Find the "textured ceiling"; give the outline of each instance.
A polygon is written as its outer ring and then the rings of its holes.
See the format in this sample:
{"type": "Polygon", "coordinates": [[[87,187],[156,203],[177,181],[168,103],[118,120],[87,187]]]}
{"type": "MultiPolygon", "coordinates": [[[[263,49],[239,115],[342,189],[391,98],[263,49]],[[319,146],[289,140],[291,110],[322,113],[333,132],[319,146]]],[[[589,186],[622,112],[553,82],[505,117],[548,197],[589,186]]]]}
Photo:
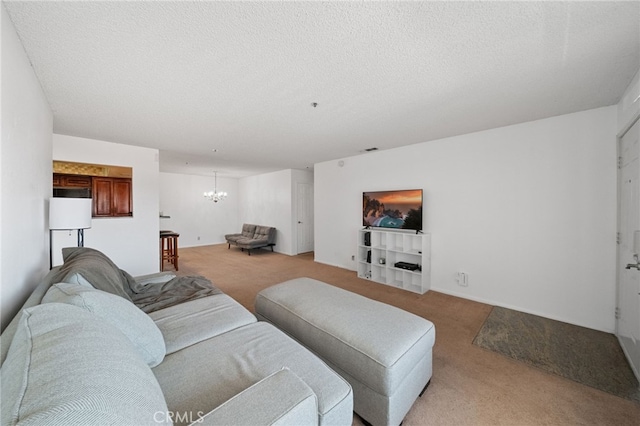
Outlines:
{"type": "Polygon", "coordinates": [[[289,168],[312,168],[314,163],[358,154],[370,146],[385,149],[548,117],[617,103],[640,65],[640,2],[148,2],[4,2],[54,113],[54,132],[64,134],[160,149],[160,171],[211,175],[217,169],[220,176],[236,177],[289,168]]]}

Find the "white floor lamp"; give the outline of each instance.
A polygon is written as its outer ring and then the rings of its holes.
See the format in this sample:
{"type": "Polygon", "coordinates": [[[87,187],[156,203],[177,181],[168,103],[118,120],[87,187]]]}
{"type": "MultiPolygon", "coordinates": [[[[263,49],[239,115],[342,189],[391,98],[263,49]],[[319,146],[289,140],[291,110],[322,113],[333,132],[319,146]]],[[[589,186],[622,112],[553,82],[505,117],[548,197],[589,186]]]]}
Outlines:
{"type": "Polygon", "coordinates": [[[91,227],[92,198],[69,198],[55,197],[49,199],[49,219],[50,241],[50,268],[53,268],[52,241],[52,231],[57,230],[78,230],[78,247],[84,247],[84,230],[91,227]]]}

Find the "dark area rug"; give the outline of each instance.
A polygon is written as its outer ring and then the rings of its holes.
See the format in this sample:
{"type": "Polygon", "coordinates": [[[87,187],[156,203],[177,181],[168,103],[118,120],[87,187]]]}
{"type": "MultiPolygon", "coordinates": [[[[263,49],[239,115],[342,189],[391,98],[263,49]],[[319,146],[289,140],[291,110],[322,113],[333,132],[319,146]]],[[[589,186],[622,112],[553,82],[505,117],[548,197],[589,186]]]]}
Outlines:
{"type": "Polygon", "coordinates": [[[629,400],[640,402],[640,394],[638,382],[627,361],[616,337],[612,334],[594,330],[500,307],[494,307],[472,343],[478,346],[494,351],[517,360],[580,383],[629,400]]]}

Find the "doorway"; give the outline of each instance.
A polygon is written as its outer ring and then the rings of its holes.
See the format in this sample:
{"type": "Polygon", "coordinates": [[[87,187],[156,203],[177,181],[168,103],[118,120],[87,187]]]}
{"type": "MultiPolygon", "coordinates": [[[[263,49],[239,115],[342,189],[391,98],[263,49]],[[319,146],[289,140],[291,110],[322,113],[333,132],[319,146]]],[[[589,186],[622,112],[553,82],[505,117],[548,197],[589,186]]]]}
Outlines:
{"type": "Polygon", "coordinates": [[[634,233],[640,230],[640,162],[639,158],[640,120],[636,121],[619,139],[618,202],[618,239],[617,262],[617,284],[616,334],[634,372],[640,381],[640,269],[627,266],[637,263],[633,256],[639,254],[634,252],[639,250],[634,248],[634,233]]]}
{"type": "Polygon", "coordinates": [[[296,254],[306,253],[314,250],[314,191],[313,184],[309,183],[302,183],[298,182],[296,190],[296,221],[297,245],[296,254]]]}

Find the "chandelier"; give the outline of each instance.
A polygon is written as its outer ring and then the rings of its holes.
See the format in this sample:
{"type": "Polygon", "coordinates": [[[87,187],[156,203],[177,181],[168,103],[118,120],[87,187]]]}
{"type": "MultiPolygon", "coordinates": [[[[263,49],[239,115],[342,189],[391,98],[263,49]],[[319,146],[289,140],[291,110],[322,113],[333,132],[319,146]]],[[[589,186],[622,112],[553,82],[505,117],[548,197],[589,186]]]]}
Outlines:
{"type": "Polygon", "coordinates": [[[227,197],[227,193],[223,191],[218,192],[217,189],[217,172],[214,172],[214,190],[212,191],[204,192],[204,197],[211,201],[216,202],[222,200],[227,197]]]}

